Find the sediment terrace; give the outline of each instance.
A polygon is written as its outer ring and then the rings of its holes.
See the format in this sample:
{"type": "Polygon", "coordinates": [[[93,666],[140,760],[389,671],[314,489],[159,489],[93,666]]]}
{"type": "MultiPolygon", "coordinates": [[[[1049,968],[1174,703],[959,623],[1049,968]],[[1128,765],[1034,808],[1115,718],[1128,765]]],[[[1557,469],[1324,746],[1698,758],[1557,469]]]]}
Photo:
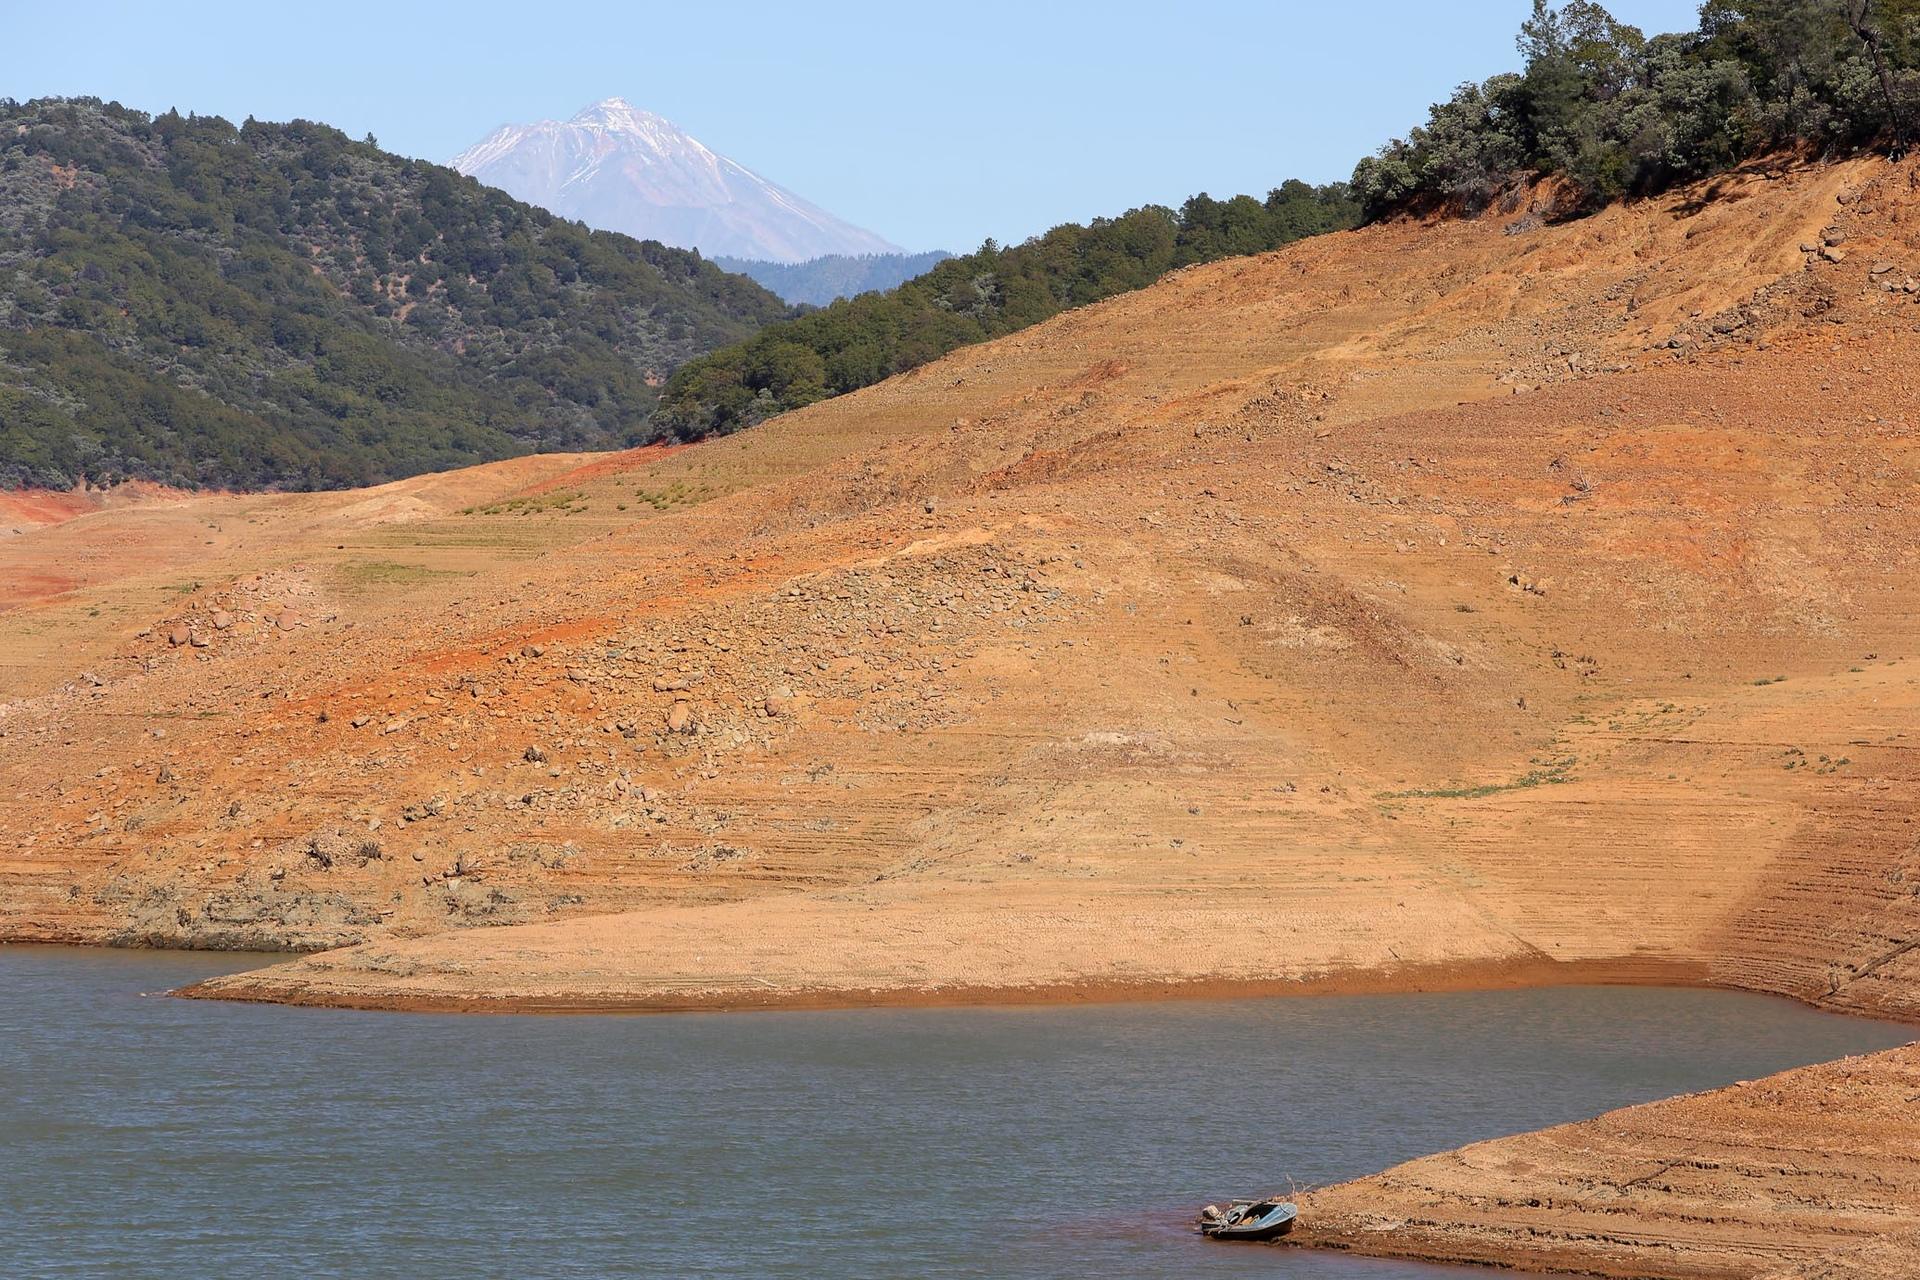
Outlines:
{"type": "MultiPolygon", "coordinates": [[[[355,494],[203,497],[90,513],[0,542],[0,570],[47,584],[7,597],[0,636],[0,938],[320,950],[197,993],[402,1008],[679,1008],[1604,977],[1727,984],[1893,1017],[1920,1004],[1920,860],[1914,818],[1916,365],[1920,256],[1911,166],[1866,162],[1738,173],[1709,187],[1559,225],[1519,207],[1472,222],[1377,227],[1201,268],[731,438],[678,450],[505,463],[355,494]]],[[[1472,1232],[1439,1227],[1419,1237],[1429,1256],[1476,1256],[1472,1232]]],[[[1407,1235],[1357,1230],[1341,1243],[1390,1253],[1407,1235]]],[[[1682,1240],[1656,1274],[1684,1275],[1702,1249],[1682,1240]]]]}
{"type": "Polygon", "coordinates": [[[1612,1277],[1893,1280],[1920,1275],[1920,1126],[1913,1101],[1920,1092],[1920,1046],[1909,1046],[1608,1113],[1593,1120],[1477,1144],[1306,1196],[1298,1243],[1410,1258],[1471,1262],[1612,1277]]]}

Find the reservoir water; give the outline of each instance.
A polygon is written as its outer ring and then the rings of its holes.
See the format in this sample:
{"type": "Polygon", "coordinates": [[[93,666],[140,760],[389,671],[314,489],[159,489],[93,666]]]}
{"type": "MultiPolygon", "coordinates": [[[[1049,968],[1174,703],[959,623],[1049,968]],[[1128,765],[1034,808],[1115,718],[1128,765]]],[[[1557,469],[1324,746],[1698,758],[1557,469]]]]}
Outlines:
{"type": "Polygon", "coordinates": [[[1434,1150],[1912,1039],[1912,1028],[1847,1019],[1762,997],[1718,992],[1610,988],[1086,1006],[612,1017],[394,1015],[178,1001],[153,993],[260,961],[256,957],[0,946],[0,1273],[10,1277],[627,1277],[1271,1277],[1400,1280],[1464,1273],[1198,1240],[1186,1226],[1205,1200],[1348,1177],[1434,1150]]]}

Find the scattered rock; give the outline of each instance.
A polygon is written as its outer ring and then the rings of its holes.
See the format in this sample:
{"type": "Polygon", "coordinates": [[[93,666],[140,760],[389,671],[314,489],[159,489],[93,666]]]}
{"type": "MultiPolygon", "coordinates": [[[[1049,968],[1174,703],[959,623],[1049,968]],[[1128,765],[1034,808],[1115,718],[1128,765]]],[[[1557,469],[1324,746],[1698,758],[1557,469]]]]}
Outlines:
{"type": "Polygon", "coordinates": [[[684,701],[676,701],[666,715],[665,722],[668,731],[677,734],[690,734],[693,730],[693,712],[690,704],[684,701]]]}
{"type": "Polygon", "coordinates": [[[331,828],[309,837],[303,852],[306,860],[324,871],[344,866],[365,867],[369,862],[384,859],[384,851],[377,841],[331,828]]]}
{"type": "Polygon", "coordinates": [[[1547,595],[1547,588],[1545,584],[1535,580],[1526,575],[1516,573],[1510,575],[1507,580],[1508,584],[1524,592],[1543,597],[1547,595]]]}
{"type": "Polygon", "coordinates": [[[214,610],[211,620],[213,627],[217,630],[223,631],[230,628],[234,622],[233,615],[224,609],[214,610]]]}
{"type": "Polygon", "coordinates": [[[187,645],[191,639],[191,634],[186,624],[177,624],[169,630],[167,637],[169,645],[176,647],[187,645]]]}
{"type": "Polygon", "coordinates": [[[449,803],[444,796],[436,796],[422,803],[409,805],[402,809],[401,818],[403,822],[415,822],[443,816],[449,803]]]}
{"type": "Polygon", "coordinates": [[[276,621],[277,628],[282,631],[291,631],[302,623],[302,617],[296,610],[286,609],[279,614],[276,621]]]}

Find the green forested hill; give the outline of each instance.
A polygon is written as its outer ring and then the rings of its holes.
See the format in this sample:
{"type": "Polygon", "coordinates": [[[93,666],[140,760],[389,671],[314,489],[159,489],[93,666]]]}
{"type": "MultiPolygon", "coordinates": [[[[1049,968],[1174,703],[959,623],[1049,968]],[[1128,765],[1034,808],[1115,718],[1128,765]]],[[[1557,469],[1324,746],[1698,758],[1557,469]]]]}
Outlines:
{"type": "Polygon", "coordinates": [[[797,407],[881,381],[961,346],[1011,333],[1069,309],[1150,284],[1173,268],[1272,249],[1302,237],[1357,225],[1361,210],[1344,183],[1317,187],[1290,180],[1261,200],[1245,195],[1222,201],[1199,194],[1176,210],[1153,205],[1083,225],[1067,224],[1018,245],[1003,248],[990,241],[974,254],[951,258],[893,290],[850,298],[766,329],[743,342],[690,361],[671,379],[655,420],[657,429],[687,438],[731,431],[797,407]]]}
{"type": "Polygon", "coordinates": [[[149,116],[95,100],[0,101],[0,484],[66,484],[139,476],[177,483],[291,488],[358,484],[538,449],[601,447],[642,438],[661,383],[684,361],[791,313],[774,295],[689,253],[565,222],[437,165],[405,159],[313,123],[233,125],[216,117],[149,116]]]}

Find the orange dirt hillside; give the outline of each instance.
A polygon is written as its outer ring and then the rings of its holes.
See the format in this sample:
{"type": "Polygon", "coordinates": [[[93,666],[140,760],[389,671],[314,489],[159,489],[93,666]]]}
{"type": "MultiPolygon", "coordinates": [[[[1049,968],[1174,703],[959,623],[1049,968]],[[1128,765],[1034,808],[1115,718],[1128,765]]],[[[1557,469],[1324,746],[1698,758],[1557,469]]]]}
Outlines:
{"type": "Polygon", "coordinates": [[[327,951],[200,987],[198,994],[406,1008],[661,1008],[1605,979],[1726,983],[1889,1016],[1920,1014],[1920,846],[1916,845],[1920,404],[1920,197],[1908,164],[1763,170],[1561,225],[1515,210],[1469,222],[1385,225],[1205,267],[721,441],[606,458],[526,459],[359,493],[226,498],[84,516],[0,543],[6,573],[65,571],[72,585],[0,611],[0,937],[327,951]]]}

